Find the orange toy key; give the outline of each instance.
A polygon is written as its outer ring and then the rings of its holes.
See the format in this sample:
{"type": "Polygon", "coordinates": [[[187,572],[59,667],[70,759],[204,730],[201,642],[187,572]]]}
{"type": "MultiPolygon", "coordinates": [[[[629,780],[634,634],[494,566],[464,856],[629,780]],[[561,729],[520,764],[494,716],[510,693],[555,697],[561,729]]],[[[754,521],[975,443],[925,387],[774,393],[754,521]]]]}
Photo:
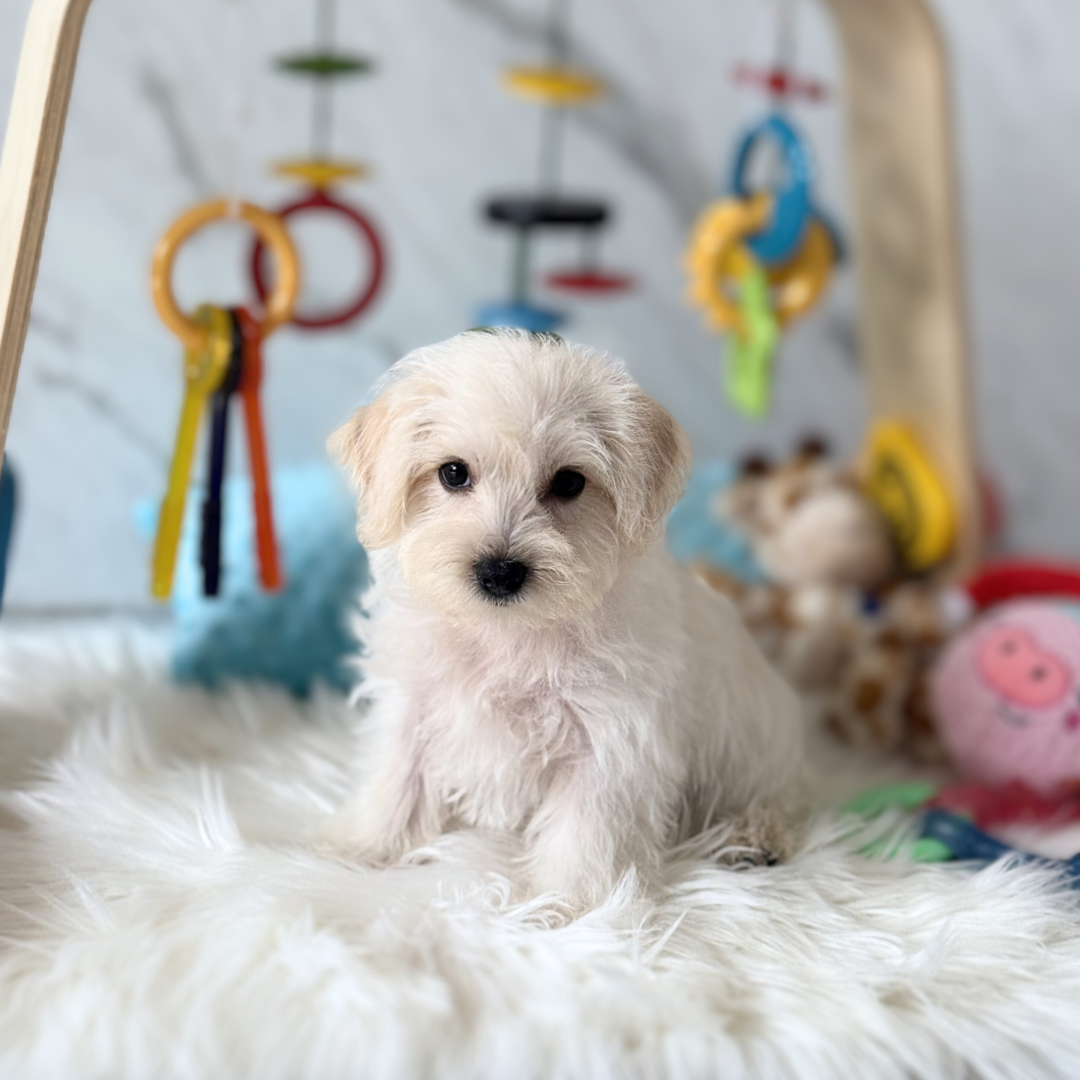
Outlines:
{"type": "Polygon", "coordinates": [[[253,500],[256,540],[261,583],[268,591],[282,588],[284,583],[278,555],[273,523],[272,504],[263,424],[259,393],[262,374],[261,345],[262,337],[258,321],[244,308],[236,308],[233,313],[240,331],[242,340],[242,368],[238,391],[242,398],[246,424],[253,489],[253,500]]]}

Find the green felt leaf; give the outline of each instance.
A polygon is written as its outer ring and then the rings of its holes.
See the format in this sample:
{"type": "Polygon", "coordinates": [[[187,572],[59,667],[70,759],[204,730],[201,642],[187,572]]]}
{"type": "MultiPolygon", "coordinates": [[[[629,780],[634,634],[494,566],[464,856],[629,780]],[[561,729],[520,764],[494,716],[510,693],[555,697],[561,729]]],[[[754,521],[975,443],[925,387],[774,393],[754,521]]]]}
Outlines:
{"type": "Polygon", "coordinates": [[[310,75],[321,78],[366,74],[372,71],[375,65],[372,59],[356,55],[323,53],[291,55],[279,58],[276,62],[278,68],[287,72],[310,75]]]}
{"type": "Polygon", "coordinates": [[[923,837],[906,844],[895,841],[876,841],[860,849],[860,853],[868,858],[890,860],[904,854],[909,861],[917,863],[928,863],[950,861],[954,858],[952,851],[943,843],[932,837],[923,837]]]}
{"type": "Polygon", "coordinates": [[[756,261],[741,283],[740,308],[746,329],[745,334],[735,333],[731,335],[728,351],[726,374],[727,395],[733,406],[749,417],[757,419],[767,414],[771,402],[773,357],[780,333],[779,321],[772,306],[767,276],[763,267],[756,261]]]}
{"type": "Polygon", "coordinates": [[[937,794],[938,786],[932,783],[919,781],[910,781],[875,788],[861,794],[844,805],[841,812],[869,817],[875,816],[886,810],[897,808],[907,810],[914,810],[923,806],[937,794]]]}

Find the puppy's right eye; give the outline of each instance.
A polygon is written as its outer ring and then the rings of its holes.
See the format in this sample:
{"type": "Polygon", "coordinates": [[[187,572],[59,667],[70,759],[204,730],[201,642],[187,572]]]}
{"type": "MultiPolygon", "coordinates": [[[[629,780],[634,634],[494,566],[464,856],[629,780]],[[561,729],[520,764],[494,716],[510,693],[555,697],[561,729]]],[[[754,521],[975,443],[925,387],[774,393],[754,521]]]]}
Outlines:
{"type": "Polygon", "coordinates": [[[464,463],[456,461],[443,464],[438,471],[441,482],[447,489],[461,489],[470,486],[470,478],[468,468],[464,463]]]}
{"type": "Polygon", "coordinates": [[[550,494],[560,499],[567,500],[575,498],[583,491],[586,481],[585,477],[578,471],[571,469],[561,469],[555,475],[550,486],[550,494]]]}

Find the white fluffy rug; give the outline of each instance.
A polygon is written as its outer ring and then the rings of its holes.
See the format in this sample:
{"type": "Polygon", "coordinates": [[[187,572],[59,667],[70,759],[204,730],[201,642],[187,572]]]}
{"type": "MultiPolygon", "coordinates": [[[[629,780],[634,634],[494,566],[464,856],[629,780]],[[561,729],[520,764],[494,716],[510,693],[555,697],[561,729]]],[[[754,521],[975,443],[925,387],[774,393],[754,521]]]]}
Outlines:
{"type": "Polygon", "coordinates": [[[0,831],[0,1076],[27,1078],[402,1078],[865,1077],[1080,1077],[1080,917],[1077,896],[1040,868],[919,867],[864,861],[825,821],[804,853],[786,866],[735,873],[687,857],[672,866],[669,893],[650,902],[637,897],[631,880],[589,917],[567,924],[549,903],[511,903],[512,844],[495,836],[453,835],[406,867],[380,873],[329,862],[304,847],[304,832],[341,797],[347,785],[346,705],[328,697],[302,708],[274,692],[241,690],[218,698],[166,685],[153,641],[101,632],[0,640],[0,831]]]}

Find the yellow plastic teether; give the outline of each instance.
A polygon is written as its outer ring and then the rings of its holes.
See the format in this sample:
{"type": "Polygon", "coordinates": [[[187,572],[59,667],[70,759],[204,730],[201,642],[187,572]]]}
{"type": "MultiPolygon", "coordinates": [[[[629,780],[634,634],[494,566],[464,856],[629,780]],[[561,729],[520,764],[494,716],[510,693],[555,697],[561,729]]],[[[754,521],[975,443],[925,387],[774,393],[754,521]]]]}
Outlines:
{"type": "Polygon", "coordinates": [[[343,180],[352,179],[358,180],[366,177],[370,171],[365,163],[326,159],[302,158],[284,160],[274,163],[273,170],[276,175],[304,181],[321,190],[343,180]]]}
{"type": "Polygon", "coordinates": [[[741,245],[743,238],[766,227],[772,214],[773,198],[763,192],[746,199],[724,199],[711,204],[701,215],[692,232],[685,259],[686,268],[690,276],[689,299],[704,308],[707,320],[714,329],[733,329],[745,335],[746,330],[738,304],[723,289],[723,280],[727,269],[739,270],[740,259],[744,267],[750,265],[744,261],[753,258],[741,245]]]}
{"type": "Polygon", "coordinates": [[[952,547],[956,526],[954,508],[946,488],[915,436],[905,425],[895,421],[881,421],[872,429],[864,455],[864,488],[869,498],[878,505],[890,523],[903,564],[910,572],[927,570],[946,557],[952,547]]]}
{"type": "Polygon", "coordinates": [[[185,390],[166,492],[161,505],[153,550],[151,586],[153,597],[166,599],[171,591],[186,497],[200,421],[206,401],[220,385],[228,368],[232,351],[232,321],[227,311],[204,304],[195,313],[194,320],[205,332],[204,344],[197,348],[186,347],[184,359],[185,390]]]}
{"type": "Polygon", "coordinates": [[[504,73],[504,84],[508,90],[522,97],[549,105],[566,106],[582,105],[595,99],[603,93],[605,88],[602,82],[588,74],[563,68],[552,67],[548,68],[511,68],[504,73]]]}
{"type": "MultiPolygon", "coordinates": [[[[751,207],[743,200],[721,200],[706,211],[695,228],[687,254],[686,265],[691,277],[690,299],[705,308],[710,324],[716,329],[738,329],[742,327],[739,302],[728,294],[725,282],[744,282],[757,260],[740,239],[756,229],[745,227],[747,218],[757,221],[762,213],[760,207],[751,207]],[[747,207],[741,217],[735,206],[747,207]],[[733,230],[739,230],[738,236],[732,237],[733,230]]],[[[813,307],[828,283],[836,257],[834,242],[825,225],[819,219],[811,219],[796,254],[784,264],[765,268],[773,294],[773,306],[782,327],[813,307]]],[[[765,220],[771,211],[771,204],[766,204],[765,220]]]]}

